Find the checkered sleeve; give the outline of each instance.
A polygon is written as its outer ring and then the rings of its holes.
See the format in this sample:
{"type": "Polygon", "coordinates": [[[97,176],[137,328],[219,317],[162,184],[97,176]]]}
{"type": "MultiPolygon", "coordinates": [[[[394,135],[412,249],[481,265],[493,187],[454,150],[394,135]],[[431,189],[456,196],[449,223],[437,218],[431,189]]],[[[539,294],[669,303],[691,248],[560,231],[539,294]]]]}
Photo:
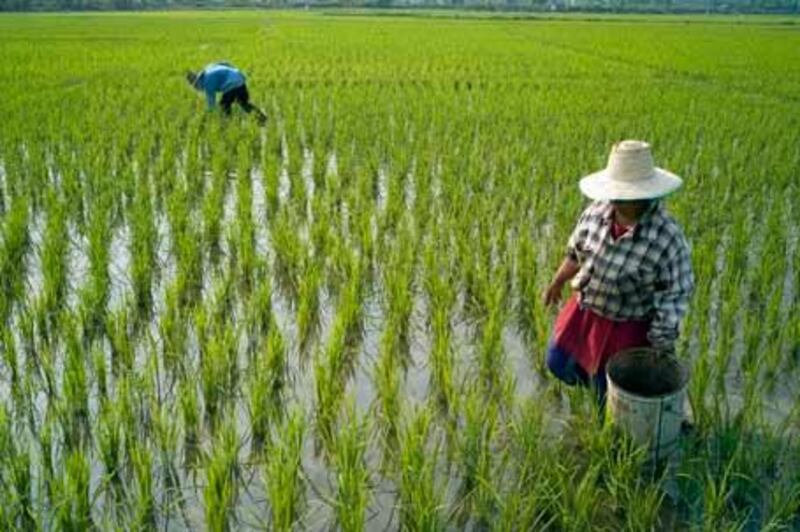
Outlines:
{"type": "Polygon", "coordinates": [[[691,262],[689,245],[684,236],[679,233],[672,238],[665,250],[663,261],[660,265],[653,302],[655,311],[648,334],[648,339],[656,349],[671,349],[678,338],[680,321],[687,312],[689,300],[694,290],[694,278],[691,262]]]}
{"type": "Polygon", "coordinates": [[[580,262],[579,250],[580,252],[582,250],[588,231],[587,221],[589,217],[591,206],[583,211],[575,227],[568,240],[566,248],[566,256],[576,263],[580,262]]]}

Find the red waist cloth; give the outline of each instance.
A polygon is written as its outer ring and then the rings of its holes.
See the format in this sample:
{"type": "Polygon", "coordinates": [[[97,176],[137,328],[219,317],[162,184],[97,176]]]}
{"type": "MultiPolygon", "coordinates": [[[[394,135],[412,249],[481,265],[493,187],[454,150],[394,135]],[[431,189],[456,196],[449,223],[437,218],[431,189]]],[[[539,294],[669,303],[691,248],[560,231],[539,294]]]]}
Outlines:
{"type": "Polygon", "coordinates": [[[588,375],[594,376],[600,369],[604,369],[606,363],[611,356],[622,350],[637,347],[650,346],[647,336],[650,321],[614,321],[603,317],[588,309],[581,309],[578,300],[578,295],[574,294],[566,303],[560,312],[556,320],[553,333],[554,344],[573,358],[588,375]]]}

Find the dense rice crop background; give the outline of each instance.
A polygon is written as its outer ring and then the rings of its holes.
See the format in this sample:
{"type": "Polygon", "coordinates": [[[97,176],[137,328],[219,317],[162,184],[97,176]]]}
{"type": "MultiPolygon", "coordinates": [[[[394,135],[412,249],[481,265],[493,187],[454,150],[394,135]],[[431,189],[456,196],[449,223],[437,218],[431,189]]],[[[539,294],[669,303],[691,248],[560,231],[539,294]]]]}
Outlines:
{"type": "Polygon", "coordinates": [[[800,140],[800,33],[791,19],[477,20],[222,12],[121,15],[0,16],[0,526],[4,528],[87,529],[405,529],[796,529],[800,524],[800,368],[800,252],[798,248],[800,140]],[[554,312],[539,302],[584,202],[576,187],[579,176],[604,166],[610,144],[625,137],[651,140],[658,163],[685,177],[685,187],[667,202],[691,241],[698,286],[678,350],[691,367],[690,402],[696,429],[670,471],[654,474],[642,468],[642,452],[618,440],[597,418],[592,394],[560,386],[547,374],[542,358],[554,312]],[[219,59],[231,60],[248,74],[251,96],[271,117],[264,129],[240,113],[224,121],[185,85],[183,71],[219,59]]]}

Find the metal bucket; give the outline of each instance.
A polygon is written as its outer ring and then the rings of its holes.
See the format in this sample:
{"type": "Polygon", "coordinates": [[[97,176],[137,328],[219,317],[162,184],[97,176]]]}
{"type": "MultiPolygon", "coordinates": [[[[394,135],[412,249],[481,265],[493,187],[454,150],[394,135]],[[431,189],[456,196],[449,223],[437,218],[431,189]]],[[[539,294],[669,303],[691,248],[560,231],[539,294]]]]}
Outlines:
{"type": "Polygon", "coordinates": [[[613,356],[606,367],[608,389],[607,406],[611,422],[631,436],[635,442],[649,448],[649,461],[658,462],[669,457],[677,450],[681,433],[681,425],[684,418],[684,405],[688,380],[688,372],[685,366],[675,358],[662,355],[650,348],[638,348],[622,351],[613,356]]]}

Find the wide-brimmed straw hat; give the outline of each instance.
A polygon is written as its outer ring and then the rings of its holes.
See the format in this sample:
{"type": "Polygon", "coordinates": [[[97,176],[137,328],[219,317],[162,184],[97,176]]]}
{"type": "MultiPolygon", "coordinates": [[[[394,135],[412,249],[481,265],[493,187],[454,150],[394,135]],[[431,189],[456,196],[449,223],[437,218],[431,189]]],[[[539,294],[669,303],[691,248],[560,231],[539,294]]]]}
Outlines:
{"type": "Polygon", "coordinates": [[[682,185],[682,179],[673,173],[655,166],[649,143],[636,140],[626,140],[613,145],[606,168],[582,178],[579,184],[581,192],[592,199],[604,201],[617,200],[640,200],[661,198],[674,191],[682,185]]]}

